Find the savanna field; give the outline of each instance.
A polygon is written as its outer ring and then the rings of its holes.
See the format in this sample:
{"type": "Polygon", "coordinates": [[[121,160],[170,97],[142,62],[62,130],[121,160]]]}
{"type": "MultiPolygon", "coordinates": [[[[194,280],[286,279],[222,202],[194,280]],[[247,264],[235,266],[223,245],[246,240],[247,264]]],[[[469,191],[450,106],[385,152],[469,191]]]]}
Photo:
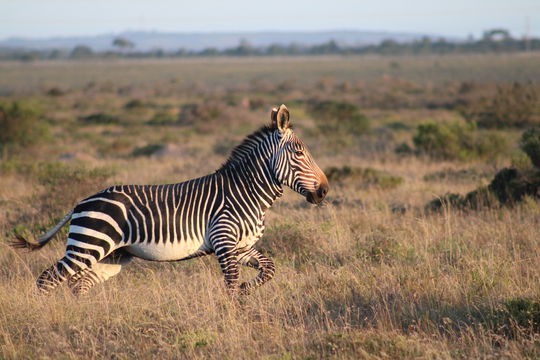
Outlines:
{"type": "MultiPolygon", "coordinates": [[[[540,193],[540,131],[529,130],[540,125],[540,56],[536,54],[492,55],[215,58],[132,60],[0,62],[0,359],[151,359],[155,358],[240,359],[447,359],[540,358],[540,193]],[[270,121],[270,108],[286,103],[296,132],[302,138],[330,180],[330,192],[322,206],[314,206],[289,189],[268,213],[266,233],[256,247],[276,261],[276,278],[248,296],[233,299],[226,293],[220,268],[214,255],[173,264],[136,260],[114,278],[94,288],[88,297],[75,298],[65,285],[48,297],[35,294],[35,278],[64,254],[67,226],[44,248],[34,253],[13,249],[7,244],[18,234],[34,239],[58,222],[80,200],[110,185],[175,183],[207,174],[218,169],[241,139],[270,121]]],[[[242,267],[241,281],[254,277],[257,271],[242,267]]]]}

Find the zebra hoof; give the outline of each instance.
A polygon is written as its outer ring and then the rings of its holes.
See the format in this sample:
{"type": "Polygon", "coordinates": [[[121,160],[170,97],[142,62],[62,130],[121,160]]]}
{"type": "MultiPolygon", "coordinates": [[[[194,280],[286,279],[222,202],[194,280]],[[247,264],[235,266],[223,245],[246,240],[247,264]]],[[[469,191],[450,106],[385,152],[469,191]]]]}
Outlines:
{"type": "Polygon", "coordinates": [[[245,296],[250,294],[251,290],[249,284],[244,282],[244,283],[241,284],[239,289],[238,294],[241,295],[245,296]]]}

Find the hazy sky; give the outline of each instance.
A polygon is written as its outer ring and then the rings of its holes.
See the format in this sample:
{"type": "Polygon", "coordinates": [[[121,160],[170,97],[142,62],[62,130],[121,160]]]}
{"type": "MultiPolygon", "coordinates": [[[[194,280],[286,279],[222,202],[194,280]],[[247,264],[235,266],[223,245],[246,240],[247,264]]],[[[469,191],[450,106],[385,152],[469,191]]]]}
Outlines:
{"type": "Polygon", "coordinates": [[[128,30],[148,30],[178,32],[199,32],[289,30],[337,30],[346,29],[355,30],[394,31],[465,37],[470,34],[478,36],[486,29],[497,27],[508,28],[515,37],[522,37],[528,28],[531,35],[540,36],[540,0],[371,0],[367,1],[339,0],[316,1],[312,0],[287,1],[279,0],[268,1],[244,0],[215,1],[205,0],[188,1],[174,0],[0,0],[0,39],[14,36],[35,37],[90,35],[117,33],[128,30]]]}

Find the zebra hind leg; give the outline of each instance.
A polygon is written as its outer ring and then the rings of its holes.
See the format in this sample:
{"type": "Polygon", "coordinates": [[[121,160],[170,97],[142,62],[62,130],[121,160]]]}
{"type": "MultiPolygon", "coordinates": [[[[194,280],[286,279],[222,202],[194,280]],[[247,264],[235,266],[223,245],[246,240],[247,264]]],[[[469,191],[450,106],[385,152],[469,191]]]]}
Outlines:
{"type": "Polygon", "coordinates": [[[259,272],[257,276],[253,279],[240,285],[240,290],[242,294],[248,294],[252,290],[259,287],[274,277],[275,271],[275,266],[273,261],[262,254],[254,248],[251,248],[246,251],[238,255],[238,260],[239,264],[257,269],[259,272]]]}
{"type": "Polygon", "coordinates": [[[70,272],[65,267],[62,259],[55,264],[43,271],[36,281],[36,285],[39,293],[44,295],[48,294],[52,291],[71,276],[70,272]]]}
{"type": "Polygon", "coordinates": [[[68,281],[68,285],[75,296],[85,296],[96,285],[104,282],[111,277],[116,275],[121,271],[122,267],[128,264],[132,260],[132,256],[122,251],[116,251],[99,262],[73,275],[68,281]]]}

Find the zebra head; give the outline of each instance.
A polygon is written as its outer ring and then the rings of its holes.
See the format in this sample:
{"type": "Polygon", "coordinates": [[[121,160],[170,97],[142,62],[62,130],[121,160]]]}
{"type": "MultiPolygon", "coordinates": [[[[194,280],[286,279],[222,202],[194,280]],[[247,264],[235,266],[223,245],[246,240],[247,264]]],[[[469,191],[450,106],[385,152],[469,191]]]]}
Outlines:
{"type": "Polygon", "coordinates": [[[307,147],[304,143],[293,131],[289,121],[289,112],[285,105],[281,105],[279,108],[272,109],[271,117],[272,121],[272,127],[279,140],[278,147],[274,157],[274,170],[276,179],[282,184],[288,186],[295,191],[304,196],[309,203],[317,204],[321,203],[327,194],[329,187],[327,178],[315,162],[307,147]]]}

